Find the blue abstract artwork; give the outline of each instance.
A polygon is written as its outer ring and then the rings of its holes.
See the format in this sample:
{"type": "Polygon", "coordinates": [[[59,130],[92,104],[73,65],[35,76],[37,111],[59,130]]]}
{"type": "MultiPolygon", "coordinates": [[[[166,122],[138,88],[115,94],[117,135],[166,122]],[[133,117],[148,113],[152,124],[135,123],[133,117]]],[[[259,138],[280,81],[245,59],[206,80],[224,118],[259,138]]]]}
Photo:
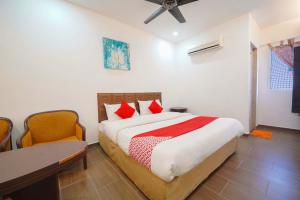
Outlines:
{"type": "Polygon", "coordinates": [[[130,63],[130,59],[129,44],[124,42],[115,40],[108,38],[103,37],[103,44],[104,64],[104,68],[108,69],[125,70],[130,70],[131,68],[130,63]]]}

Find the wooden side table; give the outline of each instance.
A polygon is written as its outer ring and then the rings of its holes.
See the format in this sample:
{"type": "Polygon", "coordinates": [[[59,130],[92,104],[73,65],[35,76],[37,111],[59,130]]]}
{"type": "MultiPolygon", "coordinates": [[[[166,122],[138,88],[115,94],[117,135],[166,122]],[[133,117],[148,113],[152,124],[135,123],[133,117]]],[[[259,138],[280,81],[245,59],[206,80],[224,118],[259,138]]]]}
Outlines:
{"type": "Polygon", "coordinates": [[[14,150],[2,153],[0,153],[0,158],[1,162],[0,167],[0,197],[11,197],[16,200],[29,199],[58,200],[60,199],[59,191],[58,174],[60,171],[77,160],[82,159],[86,154],[87,146],[86,142],[80,141],[70,142],[61,142],[38,145],[26,148],[14,150]]]}
{"type": "Polygon", "coordinates": [[[188,109],[185,107],[171,107],[170,110],[172,112],[186,113],[188,109]]]}

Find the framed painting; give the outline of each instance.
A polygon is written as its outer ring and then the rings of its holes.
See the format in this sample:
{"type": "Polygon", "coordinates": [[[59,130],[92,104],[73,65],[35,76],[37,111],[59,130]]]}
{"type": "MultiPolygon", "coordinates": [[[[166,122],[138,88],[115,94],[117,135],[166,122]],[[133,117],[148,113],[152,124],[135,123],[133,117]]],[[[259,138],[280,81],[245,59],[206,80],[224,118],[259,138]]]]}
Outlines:
{"type": "Polygon", "coordinates": [[[104,68],[108,69],[123,70],[127,70],[129,71],[131,69],[130,60],[129,44],[124,42],[115,40],[108,38],[103,37],[102,41],[103,43],[104,68]]]}

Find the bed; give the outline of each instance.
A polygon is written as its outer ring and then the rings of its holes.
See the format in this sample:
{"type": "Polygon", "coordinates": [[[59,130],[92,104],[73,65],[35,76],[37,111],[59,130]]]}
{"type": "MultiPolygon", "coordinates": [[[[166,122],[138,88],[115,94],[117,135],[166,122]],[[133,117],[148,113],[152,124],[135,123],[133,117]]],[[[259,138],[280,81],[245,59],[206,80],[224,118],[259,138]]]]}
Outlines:
{"type": "Polygon", "coordinates": [[[153,200],[168,199],[184,199],[203,181],[231,155],[235,152],[238,144],[238,139],[243,131],[243,127],[237,120],[228,118],[219,118],[207,125],[201,128],[184,135],[165,141],[157,145],[153,150],[151,157],[151,167],[149,168],[142,165],[130,156],[128,147],[131,140],[136,134],[145,132],[167,126],[180,123],[195,117],[196,116],[186,113],[168,113],[168,112],[152,115],[137,117],[133,119],[126,119],[111,122],[107,120],[104,104],[113,104],[120,103],[122,99],[135,104],[139,112],[138,100],[150,100],[159,99],[161,102],[161,93],[156,92],[154,93],[97,93],[98,105],[99,141],[101,146],[106,153],[133,182],[148,198],[153,200]]]}

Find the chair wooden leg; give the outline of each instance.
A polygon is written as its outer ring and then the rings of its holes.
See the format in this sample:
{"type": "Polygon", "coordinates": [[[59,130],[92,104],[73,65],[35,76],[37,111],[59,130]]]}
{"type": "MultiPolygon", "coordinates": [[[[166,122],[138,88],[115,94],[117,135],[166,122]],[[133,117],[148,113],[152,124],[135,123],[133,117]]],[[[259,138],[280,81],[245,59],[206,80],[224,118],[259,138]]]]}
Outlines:
{"type": "Polygon", "coordinates": [[[83,158],[83,163],[85,171],[87,168],[87,156],[86,154],[83,158]]]}

